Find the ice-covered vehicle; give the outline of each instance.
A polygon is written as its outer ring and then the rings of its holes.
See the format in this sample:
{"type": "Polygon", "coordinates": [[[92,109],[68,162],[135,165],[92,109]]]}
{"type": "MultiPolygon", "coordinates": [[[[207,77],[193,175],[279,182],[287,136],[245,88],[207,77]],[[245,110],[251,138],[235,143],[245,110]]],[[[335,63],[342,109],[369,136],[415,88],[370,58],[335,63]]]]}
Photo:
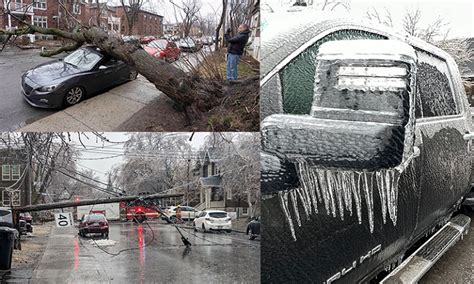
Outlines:
{"type": "Polygon", "coordinates": [[[470,220],[467,216],[455,214],[470,187],[471,114],[456,63],[447,53],[416,38],[396,33],[381,27],[343,20],[328,20],[319,23],[309,22],[268,36],[262,48],[261,113],[262,123],[262,217],[265,226],[262,236],[262,282],[356,283],[382,279],[399,280],[408,275],[406,271],[411,270],[410,281],[416,281],[452,245],[468,230],[470,220]],[[410,257],[407,252],[416,249],[415,244],[420,247],[410,257]]]}

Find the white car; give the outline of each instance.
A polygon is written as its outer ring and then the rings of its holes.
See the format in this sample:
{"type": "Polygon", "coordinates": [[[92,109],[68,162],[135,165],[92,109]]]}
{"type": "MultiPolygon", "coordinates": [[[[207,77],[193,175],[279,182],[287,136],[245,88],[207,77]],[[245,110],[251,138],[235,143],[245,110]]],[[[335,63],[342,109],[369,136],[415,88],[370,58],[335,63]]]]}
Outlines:
{"type": "Polygon", "coordinates": [[[232,232],[232,224],[231,219],[225,211],[213,210],[203,211],[195,218],[193,224],[195,232],[200,229],[204,232],[212,230],[224,230],[228,232],[232,232]]]}
{"type": "MultiPolygon", "coordinates": [[[[190,221],[196,218],[201,212],[192,207],[188,206],[181,206],[181,216],[182,220],[185,220],[190,221]]],[[[176,211],[177,207],[176,206],[172,206],[165,210],[164,209],[165,216],[162,216],[163,221],[164,219],[165,221],[167,216],[171,222],[175,222],[176,216],[176,211]]]]}

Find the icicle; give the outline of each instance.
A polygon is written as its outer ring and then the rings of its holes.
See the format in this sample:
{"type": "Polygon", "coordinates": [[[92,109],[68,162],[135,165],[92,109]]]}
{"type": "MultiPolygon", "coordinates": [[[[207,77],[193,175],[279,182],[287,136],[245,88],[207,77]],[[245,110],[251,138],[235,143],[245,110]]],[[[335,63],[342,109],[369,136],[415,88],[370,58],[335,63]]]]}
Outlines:
{"type": "Polygon", "coordinates": [[[288,192],[282,192],[282,191],[277,194],[279,195],[282,208],[283,211],[287,219],[290,230],[292,236],[295,241],[297,240],[296,237],[294,228],[293,224],[293,220],[292,220],[289,208],[288,199],[288,192]]]}
{"type": "Polygon", "coordinates": [[[395,227],[397,223],[399,180],[405,169],[410,166],[414,155],[396,168],[376,171],[366,171],[334,170],[315,167],[311,167],[305,160],[299,159],[294,162],[301,186],[286,192],[279,192],[280,199],[282,208],[288,222],[292,236],[296,240],[295,230],[290,208],[291,205],[297,225],[302,226],[299,208],[300,204],[308,221],[313,213],[318,214],[318,206],[324,206],[326,214],[344,220],[346,211],[353,217],[353,207],[355,207],[358,223],[362,225],[362,200],[364,199],[367,209],[367,216],[370,233],[374,233],[374,184],[376,184],[380,200],[383,224],[387,223],[387,214],[395,227]]]}
{"type": "Polygon", "coordinates": [[[298,206],[297,198],[297,194],[295,190],[289,191],[292,202],[293,208],[293,209],[295,216],[295,218],[299,227],[301,227],[301,223],[298,206]]]}
{"type": "Polygon", "coordinates": [[[359,224],[362,224],[362,203],[361,205],[362,200],[361,196],[360,183],[361,177],[360,173],[355,173],[353,172],[351,175],[351,187],[354,198],[354,199],[356,206],[356,210],[359,224]],[[357,178],[354,176],[357,174],[357,178]]]}
{"type": "Polygon", "coordinates": [[[376,179],[377,187],[380,198],[381,207],[383,224],[386,224],[387,206],[387,193],[384,186],[385,184],[383,180],[383,174],[381,171],[377,171],[379,172],[376,172],[376,179]]]}
{"type": "Polygon", "coordinates": [[[373,175],[372,173],[364,172],[362,173],[363,181],[363,188],[365,196],[367,208],[369,224],[370,232],[373,233],[374,227],[374,221],[373,200],[373,183],[372,179],[373,175]]]}

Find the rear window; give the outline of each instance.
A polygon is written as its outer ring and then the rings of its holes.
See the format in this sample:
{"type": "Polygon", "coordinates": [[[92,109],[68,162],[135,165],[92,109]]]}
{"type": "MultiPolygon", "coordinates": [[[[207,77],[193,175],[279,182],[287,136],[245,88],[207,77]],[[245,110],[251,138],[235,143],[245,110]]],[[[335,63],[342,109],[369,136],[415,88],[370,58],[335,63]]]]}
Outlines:
{"type": "Polygon", "coordinates": [[[88,220],[105,220],[105,216],[101,215],[90,215],[88,218],[88,220]]]}
{"type": "Polygon", "coordinates": [[[227,218],[227,213],[223,212],[211,212],[213,213],[209,213],[209,216],[213,218],[227,218]]]}

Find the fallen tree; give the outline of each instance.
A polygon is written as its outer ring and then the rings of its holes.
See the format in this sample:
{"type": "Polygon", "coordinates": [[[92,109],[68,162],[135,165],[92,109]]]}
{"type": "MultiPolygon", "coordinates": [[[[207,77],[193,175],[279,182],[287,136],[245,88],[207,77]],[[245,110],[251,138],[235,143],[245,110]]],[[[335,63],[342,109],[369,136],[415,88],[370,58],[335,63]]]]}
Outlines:
{"type": "MultiPolygon", "coordinates": [[[[195,120],[199,120],[205,113],[222,104],[222,100],[226,98],[231,100],[234,93],[239,93],[242,88],[248,90],[250,85],[254,87],[248,95],[254,97],[258,100],[259,86],[259,77],[255,76],[229,84],[224,81],[218,81],[205,78],[196,74],[190,74],[162,60],[157,59],[147,54],[138,43],[126,43],[120,37],[107,34],[103,29],[94,26],[90,27],[81,26],[70,32],[54,28],[42,28],[23,21],[24,28],[10,31],[0,29],[0,35],[15,36],[38,33],[38,34],[51,35],[70,40],[73,43],[51,51],[42,52],[42,56],[52,56],[62,52],[76,49],[84,44],[90,44],[96,46],[113,57],[124,62],[135,69],[176,104],[178,109],[185,112],[189,124],[195,120]]],[[[251,129],[238,129],[242,131],[258,131],[258,125],[252,125],[251,129]]],[[[253,115],[258,116],[258,111],[253,115]]]]}

